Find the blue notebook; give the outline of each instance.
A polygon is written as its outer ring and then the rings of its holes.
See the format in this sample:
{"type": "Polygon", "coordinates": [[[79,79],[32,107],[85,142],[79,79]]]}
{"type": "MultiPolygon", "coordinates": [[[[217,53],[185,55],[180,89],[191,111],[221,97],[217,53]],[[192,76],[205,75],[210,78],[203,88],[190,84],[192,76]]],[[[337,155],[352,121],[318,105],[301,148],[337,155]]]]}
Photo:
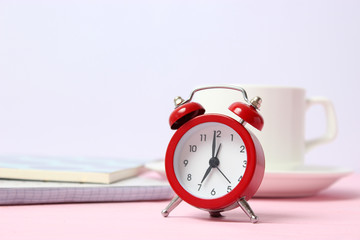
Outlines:
{"type": "Polygon", "coordinates": [[[67,182],[90,183],[100,183],[107,184],[138,175],[143,170],[144,164],[147,162],[145,160],[106,158],[72,157],[55,157],[33,156],[0,156],[0,178],[7,179],[37,180],[44,181],[60,181],[67,182]]]}

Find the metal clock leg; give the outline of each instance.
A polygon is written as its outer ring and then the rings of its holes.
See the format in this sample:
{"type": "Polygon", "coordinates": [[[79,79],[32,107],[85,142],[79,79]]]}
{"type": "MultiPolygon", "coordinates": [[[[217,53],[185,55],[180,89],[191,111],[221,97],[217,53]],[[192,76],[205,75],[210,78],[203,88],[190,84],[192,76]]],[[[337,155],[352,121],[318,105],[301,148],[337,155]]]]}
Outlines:
{"type": "Polygon", "coordinates": [[[237,202],[242,210],[243,210],[250,219],[250,220],[252,223],[256,223],[258,222],[258,218],[253,211],[247,201],[243,198],[242,198],[237,201],[237,202]]]}
{"type": "Polygon", "coordinates": [[[165,217],[167,217],[171,211],[179,205],[182,200],[179,196],[175,195],[174,197],[168,205],[164,210],[162,210],[161,214],[165,217]]]}

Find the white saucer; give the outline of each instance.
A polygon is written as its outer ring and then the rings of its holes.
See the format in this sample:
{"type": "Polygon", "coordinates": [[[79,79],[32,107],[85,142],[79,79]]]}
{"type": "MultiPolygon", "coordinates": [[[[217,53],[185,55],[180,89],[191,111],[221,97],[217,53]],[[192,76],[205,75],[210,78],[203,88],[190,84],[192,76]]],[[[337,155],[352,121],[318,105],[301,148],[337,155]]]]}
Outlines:
{"type": "MultiPolygon", "coordinates": [[[[351,170],[337,167],[305,165],[292,170],[272,171],[266,171],[265,175],[260,187],[254,197],[278,198],[293,197],[302,197],[311,196],[327,188],[341,178],[351,173],[351,170]]],[[[157,172],[166,179],[165,170],[163,161],[157,161],[146,164],[146,168],[157,172]]]]}
{"type": "Polygon", "coordinates": [[[255,195],[255,197],[270,197],[274,198],[281,197],[302,197],[311,196],[327,188],[341,178],[351,173],[351,170],[342,168],[325,166],[303,166],[296,169],[284,171],[266,171],[264,178],[259,189],[255,195]]]}

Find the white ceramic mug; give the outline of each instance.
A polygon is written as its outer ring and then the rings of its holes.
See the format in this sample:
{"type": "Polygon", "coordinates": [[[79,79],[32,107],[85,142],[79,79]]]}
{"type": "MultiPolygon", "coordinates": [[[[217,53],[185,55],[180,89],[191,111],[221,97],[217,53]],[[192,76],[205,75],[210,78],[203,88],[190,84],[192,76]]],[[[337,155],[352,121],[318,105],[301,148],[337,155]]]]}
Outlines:
{"type": "MultiPolygon", "coordinates": [[[[290,170],[304,164],[304,156],[307,151],[316,146],[331,141],[336,137],[337,131],[335,111],[331,102],[327,99],[322,97],[312,98],[306,98],[306,89],[295,87],[267,86],[239,85],[237,86],[244,88],[247,93],[249,100],[253,97],[258,96],[262,98],[262,103],[260,109],[260,113],[264,119],[264,126],[261,132],[253,128],[246,125],[259,139],[264,149],[266,161],[266,171],[272,171],[290,170]],[[320,105],[324,107],[327,121],[327,128],[325,133],[321,136],[315,139],[305,140],[305,118],[307,109],[314,105],[320,105]]],[[[205,108],[207,113],[222,113],[237,119],[239,118],[227,108],[234,102],[239,101],[245,102],[241,92],[227,89],[210,89],[197,92],[194,96],[193,101],[199,102],[205,108]]]]}

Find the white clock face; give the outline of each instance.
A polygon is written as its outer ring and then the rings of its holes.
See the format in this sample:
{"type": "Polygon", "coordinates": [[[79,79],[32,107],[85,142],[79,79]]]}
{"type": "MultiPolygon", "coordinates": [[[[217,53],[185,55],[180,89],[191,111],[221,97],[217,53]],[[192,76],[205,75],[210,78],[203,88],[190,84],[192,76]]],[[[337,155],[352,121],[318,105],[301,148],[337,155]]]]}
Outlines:
{"type": "Polygon", "coordinates": [[[224,124],[216,122],[207,122],[195,126],[184,134],[176,147],[174,155],[174,168],[175,174],[179,182],[186,191],[195,196],[204,199],[213,199],[221,197],[225,195],[235,188],[241,180],[246,168],[247,160],[247,152],[243,140],[237,132],[228,126],[224,124]]]}

